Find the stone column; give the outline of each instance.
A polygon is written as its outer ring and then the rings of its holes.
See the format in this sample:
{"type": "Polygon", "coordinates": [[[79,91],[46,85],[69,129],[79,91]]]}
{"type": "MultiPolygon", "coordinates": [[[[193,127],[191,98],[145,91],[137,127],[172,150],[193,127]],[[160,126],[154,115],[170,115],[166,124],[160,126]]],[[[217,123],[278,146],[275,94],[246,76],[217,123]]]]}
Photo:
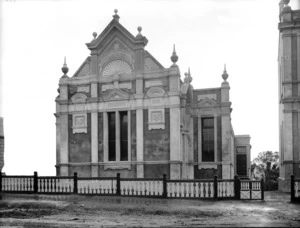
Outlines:
{"type": "Polygon", "coordinates": [[[104,162],[108,162],[108,152],[109,154],[108,147],[108,114],[107,112],[103,112],[103,145],[104,155],[103,160],[104,162]]]}
{"type": "MultiPolygon", "coordinates": [[[[143,109],[137,109],[136,112],[136,123],[137,127],[136,128],[137,146],[137,162],[143,162],[144,160],[144,132],[143,125],[144,127],[143,116],[143,109]]],[[[142,164],[138,164],[137,167],[137,178],[143,178],[144,176],[144,165],[142,164]]]]}
{"type": "Polygon", "coordinates": [[[170,168],[170,178],[173,179],[181,179],[181,175],[180,152],[180,146],[181,148],[180,141],[180,109],[181,108],[178,107],[174,108],[170,108],[170,163],[171,161],[170,168]]]}
{"type": "Polygon", "coordinates": [[[120,115],[119,111],[116,111],[116,121],[115,119],[116,123],[116,161],[120,161],[120,115]]]}
{"type": "Polygon", "coordinates": [[[68,176],[69,174],[68,165],[69,161],[68,140],[69,142],[68,133],[68,114],[61,114],[60,117],[60,176],[68,176]]]}
{"type": "Polygon", "coordinates": [[[91,112],[91,142],[92,146],[91,151],[91,160],[92,164],[91,168],[92,168],[91,172],[91,176],[94,177],[98,177],[98,164],[94,164],[97,163],[98,163],[98,114],[97,112],[93,112],[92,114],[91,112]]]}

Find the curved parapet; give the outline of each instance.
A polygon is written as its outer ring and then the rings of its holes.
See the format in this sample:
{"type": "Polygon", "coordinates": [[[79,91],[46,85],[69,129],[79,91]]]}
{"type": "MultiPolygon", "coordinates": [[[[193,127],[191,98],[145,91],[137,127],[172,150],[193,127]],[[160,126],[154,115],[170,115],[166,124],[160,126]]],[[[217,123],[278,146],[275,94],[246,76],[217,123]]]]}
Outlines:
{"type": "Polygon", "coordinates": [[[4,165],[4,136],[3,121],[3,117],[0,117],[0,172],[1,172],[4,165]]]}

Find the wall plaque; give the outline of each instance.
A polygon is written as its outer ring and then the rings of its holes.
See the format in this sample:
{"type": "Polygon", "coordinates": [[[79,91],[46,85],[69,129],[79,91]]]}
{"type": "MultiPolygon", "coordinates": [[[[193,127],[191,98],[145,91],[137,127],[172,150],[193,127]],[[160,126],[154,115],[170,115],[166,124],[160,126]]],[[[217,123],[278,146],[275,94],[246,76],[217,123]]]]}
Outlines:
{"type": "Polygon", "coordinates": [[[78,133],[87,133],[87,114],[85,113],[81,114],[73,114],[73,127],[72,125],[73,130],[73,134],[78,133]]]}
{"type": "Polygon", "coordinates": [[[165,129],[165,110],[163,109],[149,109],[148,112],[148,130],[157,129],[165,129]]]}

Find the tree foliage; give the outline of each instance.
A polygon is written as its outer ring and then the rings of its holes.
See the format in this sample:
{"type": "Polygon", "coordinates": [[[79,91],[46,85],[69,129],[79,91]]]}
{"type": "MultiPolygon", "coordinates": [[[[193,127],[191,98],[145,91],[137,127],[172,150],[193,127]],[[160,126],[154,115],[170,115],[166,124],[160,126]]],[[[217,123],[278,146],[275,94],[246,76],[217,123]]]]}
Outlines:
{"type": "Polygon", "coordinates": [[[265,151],[264,152],[260,152],[256,158],[252,161],[251,170],[255,179],[264,179],[266,183],[266,189],[269,190],[276,190],[278,187],[279,167],[279,152],[265,151]]]}

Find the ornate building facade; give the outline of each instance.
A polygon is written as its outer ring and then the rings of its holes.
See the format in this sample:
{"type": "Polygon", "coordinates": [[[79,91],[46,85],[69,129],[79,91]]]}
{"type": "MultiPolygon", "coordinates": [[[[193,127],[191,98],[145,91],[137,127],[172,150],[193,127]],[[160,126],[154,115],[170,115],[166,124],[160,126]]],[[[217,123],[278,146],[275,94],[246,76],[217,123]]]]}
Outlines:
{"type": "Polygon", "coordinates": [[[280,3],[280,21],[278,26],[279,30],[279,52],[278,56],[279,78],[279,116],[280,138],[280,145],[279,149],[280,153],[280,166],[279,189],[286,192],[290,190],[290,177],[292,173],[299,178],[300,176],[300,100],[300,22],[300,0],[292,0],[289,7],[289,0],[282,1],[280,3]]]}
{"type": "Polygon", "coordinates": [[[120,24],[118,15],[116,10],[113,19],[99,36],[93,32],[94,39],[86,44],[91,53],[71,78],[67,76],[68,70],[66,61],[62,69],[64,73],[59,82],[59,94],[56,100],[56,110],[57,162],[56,167],[58,176],[71,175],[77,171],[79,176],[96,177],[116,176],[118,172],[123,177],[135,177],[142,178],[161,177],[165,174],[172,179],[195,179],[212,178],[215,174],[220,178],[233,178],[235,174],[247,178],[250,174],[250,135],[235,135],[231,123],[231,105],[229,93],[230,87],[227,81],[228,75],[225,68],[222,75],[223,81],[220,88],[194,89],[191,83],[192,79],[190,72],[186,73],[182,81],[177,61],[178,57],[174,47],[171,59],[173,63],[169,68],[163,67],[145,48],[148,41],[146,37],[141,34],[142,27],[138,27],[138,33],[135,37],[120,24]]]}

